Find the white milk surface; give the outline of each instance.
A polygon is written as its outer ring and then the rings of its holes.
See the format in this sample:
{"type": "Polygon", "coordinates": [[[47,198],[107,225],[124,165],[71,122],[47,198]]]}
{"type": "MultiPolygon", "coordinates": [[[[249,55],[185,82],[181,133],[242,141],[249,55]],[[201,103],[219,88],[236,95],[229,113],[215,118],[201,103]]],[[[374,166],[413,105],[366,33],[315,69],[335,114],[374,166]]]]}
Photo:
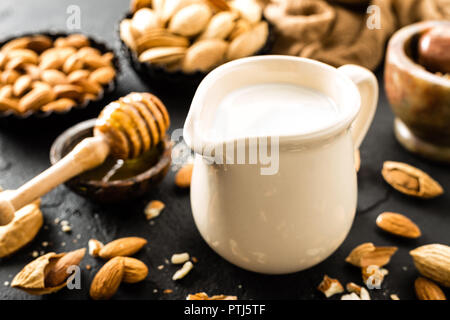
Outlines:
{"type": "Polygon", "coordinates": [[[339,114],[337,105],[330,97],[318,91],[298,85],[283,83],[264,83],[240,88],[226,95],[217,108],[213,121],[208,133],[209,139],[224,140],[248,137],[294,135],[308,133],[322,129],[335,122],[339,114]]]}

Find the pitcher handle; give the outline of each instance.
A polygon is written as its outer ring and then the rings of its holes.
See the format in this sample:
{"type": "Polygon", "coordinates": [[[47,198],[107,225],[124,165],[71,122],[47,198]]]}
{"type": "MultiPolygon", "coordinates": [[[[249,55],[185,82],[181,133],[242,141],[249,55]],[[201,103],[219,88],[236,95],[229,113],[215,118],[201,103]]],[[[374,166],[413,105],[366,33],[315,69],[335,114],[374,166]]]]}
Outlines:
{"type": "Polygon", "coordinates": [[[373,120],[377,106],[378,100],[378,85],[377,80],[373,73],[367,69],[356,65],[345,65],[337,69],[345,74],[357,85],[361,98],[361,106],[360,111],[353,123],[351,128],[355,149],[359,148],[373,120]]]}

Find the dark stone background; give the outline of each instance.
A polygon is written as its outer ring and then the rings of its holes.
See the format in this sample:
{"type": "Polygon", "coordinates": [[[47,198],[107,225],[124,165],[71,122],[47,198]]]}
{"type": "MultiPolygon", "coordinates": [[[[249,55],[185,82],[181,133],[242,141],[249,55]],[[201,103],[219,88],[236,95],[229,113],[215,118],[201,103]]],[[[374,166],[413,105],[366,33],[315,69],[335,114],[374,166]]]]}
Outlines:
{"type": "MultiPolygon", "coordinates": [[[[397,293],[403,299],[415,299],[413,283],[418,274],[407,251],[424,244],[435,243],[450,244],[450,167],[432,163],[408,153],[396,142],[392,131],[393,117],[382,88],[382,74],[378,72],[381,88],[379,105],[375,120],[361,149],[362,167],[359,173],[359,197],[358,210],[352,230],[341,248],[324,262],[306,271],[284,276],[270,276],[247,272],[228,263],[213,252],[200,237],[192,219],[188,193],[177,190],[173,183],[172,171],[155,192],[132,206],[108,208],[87,201],[61,186],[44,197],[42,205],[46,225],[31,244],[9,258],[0,260],[0,299],[88,299],[89,284],[103,262],[87,256],[81,265],[91,264],[93,268],[89,271],[83,268],[82,290],[64,290],[50,296],[34,297],[4,285],[27,263],[32,260],[31,253],[34,249],[59,252],[84,247],[92,236],[104,242],[123,236],[141,236],[148,239],[149,245],[135,256],[149,265],[150,273],[148,279],[138,284],[121,286],[114,299],[185,299],[187,294],[202,291],[212,294],[233,294],[242,299],[323,299],[322,294],[315,289],[325,273],[340,280],[344,284],[350,281],[361,283],[360,271],[343,261],[351,249],[363,242],[370,241],[378,245],[394,245],[400,248],[387,267],[390,272],[380,290],[371,291],[373,299],[389,299],[390,293],[397,293]],[[444,196],[433,200],[420,200],[407,197],[391,189],[382,179],[380,172],[384,160],[404,161],[423,169],[437,179],[447,191],[444,196]],[[375,225],[376,216],[384,210],[405,213],[421,227],[424,236],[417,240],[402,240],[379,231],[375,225]],[[192,272],[183,280],[175,282],[170,279],[178,266],[166,265],[162,271],[156,268],[174,253],[187,251],[199,260],[192,272]],[[150,199],[160,199],[167,207],[152,227],[146,220],[142,212],[145,205],[150,199]],[[71,234],[63,233],[53,220],[57,217],[69,220],[73,230],[71,234]],[[162,294],[163,289],[173,289],[173,294],[162,294]],[[41,244],[49,240],[50,246],[44,249],[41,244]]],[[[1,0],[0,5],[0,37],[4,38],[24,32],[55,30],[66,31],[67,7],[72,4],[80,5],[82,32],[103,40],[119,52],[116,32],[117,24],[128,8],[128,0],[55,0],[25,1],[1,0]]],[[[48,152],[52,142],[64,128],[56,125],[48,127],[25,127],[14,130],[0,128],[0,185],[6,188],[16,188],[49,166],[48,152]]],[[[178,88],[173,88],[170,94],[160,95],[170,111],[173,129],[182,127],[190,104],[191,96],[179,93],[178,88]]],[[[123,70],[116,93],[108,101],[132,91],[148,90],[130,69],[126,61],[122,59],[123,70]]]]}

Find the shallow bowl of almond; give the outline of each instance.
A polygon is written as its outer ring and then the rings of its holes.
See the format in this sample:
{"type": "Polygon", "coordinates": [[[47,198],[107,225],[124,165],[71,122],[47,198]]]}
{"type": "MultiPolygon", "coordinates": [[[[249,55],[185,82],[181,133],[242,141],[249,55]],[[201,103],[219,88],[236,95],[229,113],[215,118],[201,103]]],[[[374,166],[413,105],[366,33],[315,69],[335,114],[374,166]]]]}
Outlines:
{"type": "Polygon", "coordinates": [[[63,115],[69,115],[73,119],[80,115],[89,117],[89,110],[98,113],[95,103],[99,105],[102,100],[115,89],[117,74],[119,70],[118,60],[112,50],[104,44],[82,34],[50,33],[39,33],[37,34],[27,34],[16,37],[10,38],[0,43],[0,121],[9,123],[13,120],[28,121],[35,120],[39,122],[48,118],[61,120],[63,115]]]}
{"type": "Polygon", "coordinates": [[[119,35],[122,47],[132,66],[139,76],[146,81],[149,86],[166,89],[178,85],[178,89],[187,88],[196,88],[209,71],[226,62],[244,57],[269,53],[272,45],[274,36],[270,26],[263,16],[261,6],[254,0],[229,1],[225,0],[132,0],[130,11],[119,23],[119,35]]]}

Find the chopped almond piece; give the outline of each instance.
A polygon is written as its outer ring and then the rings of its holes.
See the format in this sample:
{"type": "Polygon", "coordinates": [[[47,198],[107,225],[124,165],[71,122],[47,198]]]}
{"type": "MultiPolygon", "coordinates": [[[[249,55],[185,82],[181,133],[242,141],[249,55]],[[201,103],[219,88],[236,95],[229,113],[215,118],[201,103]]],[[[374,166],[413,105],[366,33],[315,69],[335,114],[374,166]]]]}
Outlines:
{"type": "Polygon", "coordinates": [[[335,294],[344,292],[344,289],[340,282],[336,279],[331,278],[326,275],[324,275],[324,277],[321,283],[319,284],[318,289],[320,291],[328,298],[334,295],[335,294]]]}

